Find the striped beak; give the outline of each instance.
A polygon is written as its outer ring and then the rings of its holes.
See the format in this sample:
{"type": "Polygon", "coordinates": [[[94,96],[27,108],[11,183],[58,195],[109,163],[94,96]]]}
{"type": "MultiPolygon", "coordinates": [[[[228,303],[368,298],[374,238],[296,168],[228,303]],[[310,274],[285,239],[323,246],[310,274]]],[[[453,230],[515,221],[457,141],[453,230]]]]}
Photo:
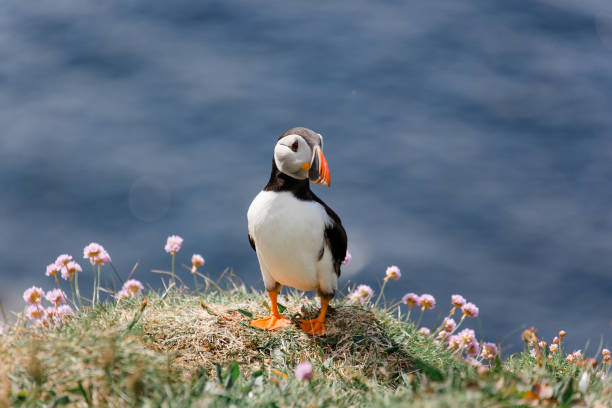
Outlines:
{"type": "Polygon", "coordinates": [[[312,182],[316,184],[320,184],[330,186],[331,182],[329,168],[325,157],[319,145],[314,147],[313,155],[309,172],[309,178],[312,182]]]}

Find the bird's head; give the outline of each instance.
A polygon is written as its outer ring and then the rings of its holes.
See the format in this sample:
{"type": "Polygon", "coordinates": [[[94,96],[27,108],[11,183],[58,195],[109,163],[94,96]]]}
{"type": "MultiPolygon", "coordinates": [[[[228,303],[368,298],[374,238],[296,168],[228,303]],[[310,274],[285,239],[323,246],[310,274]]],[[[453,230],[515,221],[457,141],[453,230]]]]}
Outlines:
{"type": "Polygon", "coordinates": [[[328,165],[322,151],[323,139],[321,135],[309,129],[301,127],[297,127],[287,130],[279,139],[274,150],[274,161],[279,171],[293,178],[300,180],[309,179],[314,183],[330,186],[330,175],[328,165]]]}

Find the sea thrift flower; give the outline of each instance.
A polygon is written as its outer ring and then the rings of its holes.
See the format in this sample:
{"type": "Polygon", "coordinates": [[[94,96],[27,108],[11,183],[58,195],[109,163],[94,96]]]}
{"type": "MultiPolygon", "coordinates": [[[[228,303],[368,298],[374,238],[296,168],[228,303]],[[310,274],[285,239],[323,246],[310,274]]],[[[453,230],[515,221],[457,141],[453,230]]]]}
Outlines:
{"type": "Polygon", "coordinates": [[[410,307],[420,305],[420,299],[418,295],[414,293],[408,293],[402,297],[402,302],[410,307]]]}
{"type": "Polygon", "coordinates": [[[111,262],[111,259],[108,253],[104,248],[104,247],[97,243],[93,242],[84,248],[84,258],[88,258],[92,265],[96,264],[100,265],[106,263],[111,262]]]}
{"type": "Polygon", "coordinates": [[[57,274],[60,273],[60,269],[62,268],[55,263],[53,263],[46,266],[46,276],[53,276],[57,278],[57,274]]]}
{"type": "Polygon", "coordinates": [[[87,258],[91,258],[89,259],[96,257],[104,251],[105,251],[103,247],[99,244],[94,242],[92,242],[84,248],[83,252],[84,256],[82,257],[87,258]]]}
{"type": "Polygon", "coordinates": [[[79,273],[83,271],[82,270],[81,266],[77,263],[73,261],[69,261],[66,266],[62,268],[61,273],[63,279],[68,280],[72,280],[73,278],[75,273],[79,273]]]}
{"type": "Polygon", "coordinates": [[[60,303],[65,303],[67,298],[66,297],[65,293],[60,289],[54,289],[46,293],[45,297],[49,302],[54,304],[56,308],[60,303]]]}
{"type": "Polygon", "coordinates": [[[545,349],[547,346],[547,342],[545,341],[540,341],[538,344],[539,347],[543,349],[545,349]]]}
{"type": "Polygon", "coordinates": [[[129,294],[127,290],[125,289],[121,289],[121,290],[117,292],[114,296],[117,300],[121,300],[126,298],[129,297],[129,294]]]}
{"type": "Polygon", "coordinates": [[[466,346],[473,342],[476,338],[475,333],[472,329],[468,329],[466,328],[459,332],[458,334],[460,341],[463,346],[466,346]]]}
{"type": "Polygon", "coordinates": [[[139,295],[144,288],[144,287],[140,281],[133,279],[129,279],[131,280],[126,281],[123,286],[123,290],[126,290],[127,292],[131,297],[135,297],[139,295]]]}
{"type": "Polygon", "coordinates": [[[175,254],[180,251],[183,242],[183,238],[177,235],[172,235],[167,238],[167,242],[164,248],[166,252],[174,255],[175,254]]]}
{"type": "Polygon", "coordinates": [[[386,275],[385,280],[397,280],[401,277],[401,273],[399,268],[397,266],[393,265],[389,266],[386,270],[386,275]]]}
{"type": "Polygon", "coordinates": [[[57,308],[54,306],[50,306],[45,309],[45,314],[48,319],[52,320],[56,318],[57,308]]]}
{"type": "Polygon", "coordinates": [[[454,350],[458,350],[461,345],[461,340],[459,336],[460,335],[453,335],[448,338],[448,347],[454,350]]]}
{"type": "Polygon", "coordinates": [[[73,310],[69,305],[65,304],[59,306],[56,311],[56,316],[57,320],[61,321],[65,321],[65,319],[69,316],[73,316],[74,314],[73,310]]]}
{"type": "Polygon", "coordinates": [[[536,333],[535,327],[531,327],[524,330],[521,336],[522,340],[526,343],[530,345],[533,345],[537,343],[538,339],[536,333]]]}
{"type": "Polygon", "coordinates": [[[300,380],[310,380],[313,376],[313,368],[310,362],[306,361],[304,361],[296,366],[295,371],[295,376],[300,380]]]}
{"type": "Polygon", "coordinates": [[[422,327],[416,332],[419,334],[426,335],[424,336],[429,336],[431,334],[430,329],[426,327],[422,327]]]}
{"type": "Polygon", "coordinates": [[[37,304],[30,304],[28,307],[26,312],[29,319],[33,320],[37,320],[41,319],[45,317],[45,310],[41,305],[37,304]]]}
{"type": "Polygon", "coordinates": [[[604,355],[602,359],[604,363],[610,363],[611,359],[612,359],[610,355],[608,354],[609,355],[604,355]]]}
{"type": "Polygon", "coordinates": [[[559,337],[555,336],[555,338],[553,340],[553,344],[559,344],[560,342],[560,341],[559,337]]]}
{"type": "Polygon", "coordinates": [[[428,309],[432,309],[435,307],[436,303],[435,299],[432,295],[428,294],[424,294],[419,297],[419,302],[421,306],[422,310],[428,309]]]}
{"type": "Polygon", "coordinates": [[[367,285],[359,285],[356,289],[349,297],[351,300],[355,300],[359,302],[359,303],[363,305],[367,302],[367,300],[371,298],[373,294],[373,291],[371,287],[367,285]]]}
{"type": "Polygon", "coordinates": [[[194,272],[198,269],[197,268],[202,266],[205,264],[205,260],[204,259],[201,255],[197,254],[193,254],[192,257],[191,261],[192,263],[192,272],[194,272]]]}
{"type": "Polygon", "coordinates": [[[564,330],[560,330],[558,334],[559,338],[561,339],[565,337],[566,336],[566,332],[564,330]]]}
{"type": "Polygon", "coordinates": [[[484,343],[483,342],[482,351],[482,356],[487,359],[491,361],[494,360],[494,359],[498,352],[497,346],[494,343],[488,342],[484,343]]]}
{"type": "Polygon", "coordinates": [[[477,317],[479,313],[479,308],[475,305],[472,303],[466,303],[461,309],[464,315],[465,316],[473,318],[477,317]]]}
{"type": "Polygon", "coordinates": [[[573,354],[569,354],[566,356],[566,360],[571,363],[574,362],[575,357],[574,356],[573,354]]]}
{"type": "Polygon", "coordinates": [[[344,260],[342,261],[342,265],[348,266],[351,263],[352,257],[351,253],[347,250],[344,260]]]}
{"type": "Polygon", "coordinates": [[[463,307],[466,303],[466,299],[462,296],[458,294],[455,294],[451,296],[451,302],[454,307],[458,307],[459,308],[463,307]]]}
{"type": "Polygon", "coordinates": [[[583,356],[581,350],[577,350],[572,353],[575,358],[577,361],[581,361],[583,358],[583,356]]]}
{"type": "Polygon", "coordinates": [[[44,295],[44,293],[42,289],[38,287],[32,286],[32,287],[26,290],[23,295],[23,298],[27,303],[32,304],[37,304],[41,303],[41,301],[44,295]]]}
{"type": "Polygon", "coordinates": [[[442,325],[444,331],[449,332],[449,333],[454,331],[456,327],[456,323],[454,319],[448,317],[444,319],[442,325]]]}
{"type": "Polygon", "coordinates": [[[605,356],[610,356],[611,354],[610,350],[605,348],[602,351],[602,355],[605,356]]]}
{"type": "Polygon", "coordinates": [[[558,346],[559,348],[558,344],[551,344],[549,348],[549,349],[552,353],[556,353],[558,350],[558,346]]]}
{"type": "Polygon", "coordinates": [[[470,356],[477,356],[479,352],[479,343],[475,338],[473,341],[469,343],[466,349],[466,353],[470,356]]]}
{"type": "Polygon", "coordinates": [[[71,256],[67,254],[63,254],[58,256],[55,262],[56,265],[60,267],[63,267],[67,265],[73,259],[72,256],[71,256]]]}

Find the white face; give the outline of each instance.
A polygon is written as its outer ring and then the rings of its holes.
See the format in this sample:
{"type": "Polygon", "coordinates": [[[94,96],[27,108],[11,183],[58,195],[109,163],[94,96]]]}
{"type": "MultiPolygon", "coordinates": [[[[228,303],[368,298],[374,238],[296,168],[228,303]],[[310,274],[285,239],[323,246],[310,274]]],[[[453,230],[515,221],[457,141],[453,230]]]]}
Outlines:
{"type": "Polygon", "coordinates": [[[277,168],[282,172],[296,179],[308,179],[308,172],[312,158],[312,150],[304,138],[299,135],[292,134],[284,137],[277,142],[274,151],[274,158],[277,168]]]}

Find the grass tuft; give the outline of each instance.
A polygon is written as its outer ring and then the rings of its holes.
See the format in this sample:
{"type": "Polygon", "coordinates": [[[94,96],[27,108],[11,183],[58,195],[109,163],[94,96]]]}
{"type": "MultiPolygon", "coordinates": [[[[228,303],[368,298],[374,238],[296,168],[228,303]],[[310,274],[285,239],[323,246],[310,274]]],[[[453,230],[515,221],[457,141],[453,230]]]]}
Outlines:
{"type": "MultiPolygon", "coordinates": [[[[314,338],[303,333],[296,325],[270,333],[250,327],[248,320],[268,314],[267,296],[235,286],[229,289],[208,288],[206,292],[194,294],[174,289],[161,294],[149,291],[144,302],[132,297],[117,303],[105,303],[83,310],[60,328],[25,327],[21,321],[0,337],[0,406],[186,406],[339,406],[490,407],[535,406],[568,407],[585,403],[594,407],[612,406],[612,388],[607,365],[581,366],[566,361],[560,352],[548,363],[546,355],[533,357],[527,351],[493,361],[490,366],[475,367],[458,358],[443,345],[436,344],[431,337],[419,334],[416,327],[381,307],[353,305],[341,299],[334,301],[328,313],[327,336],[314,338]],[[295,366],[306,359],[312,363],[315,375],[311,381],[298,381],[294,374],[295,366]],[[583,373],[588,373],[588,388],[583,388],[583,373]]],[[[317,315],[319,306],[296,291],[279,300],[285,308],[284,314],[294,322],[317,315]]]]}

